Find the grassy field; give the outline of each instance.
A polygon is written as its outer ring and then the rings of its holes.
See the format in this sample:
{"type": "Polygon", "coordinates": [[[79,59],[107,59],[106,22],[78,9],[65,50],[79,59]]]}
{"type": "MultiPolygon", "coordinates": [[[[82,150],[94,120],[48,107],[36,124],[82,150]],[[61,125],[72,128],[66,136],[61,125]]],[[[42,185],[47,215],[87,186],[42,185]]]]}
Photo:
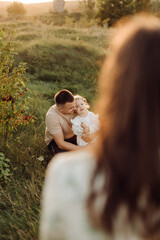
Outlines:
{"type": "MultiPolygon", "coordinates": [[[[109,39],[112,34],[112,29],[108,30],[97,28],[82,29],[65,27],[58,27],[39,23],[32,21],[15,21],[14,25],[16,32],[13,39],[21,42],[16,59],[16,63],[22,61],[27,62],[28,66],[27,74],[30,80],[27,84],[28,92],[29,96],[28,101],[29,112],[36,117],[36,121],[31,125],[19,128],[12,139],[9,139],[7,147],[3,138],[1,135],[0,152],[5,153],[5,156],[11,160],[10,167],[12,175],[9,182],[1,182],[0,189],[0,240],[38,240],[38,235],[39,219],[41,196],[42,187],[47,164],[51,157],[44,143],[45,119],[45,115],[50,106],[54,103],[53,98],[55,93],[61,89],[66,88],[76,94],[80,94],[86,97],[92,108],[97,95],[97,81],[100,67],[104,57],[108,52],[109,39]],[[39,156],[43,156],[44,161],[39,161],[39,156]]],[[[1,22],[0,27],[4,28],[9,26],[13,27],[13,21],[5,23],[1,22]]]]}

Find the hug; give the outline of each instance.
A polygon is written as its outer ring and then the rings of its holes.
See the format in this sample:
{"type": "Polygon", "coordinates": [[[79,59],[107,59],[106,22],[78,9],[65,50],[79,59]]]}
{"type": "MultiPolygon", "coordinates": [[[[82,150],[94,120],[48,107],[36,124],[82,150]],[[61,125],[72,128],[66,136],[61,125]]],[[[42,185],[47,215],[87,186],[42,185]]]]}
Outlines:
{"type": "Polygon", "coordinates": [[[49,149],[53,155],[58,154],[56,153],[72,150],[76,150],[81,148],[94,141],[96,137],[96,133],[99,129],[99,122],[98,115],[92,112],[88,111],[89,106],[85,98],[78,96],[80,95],[75,96],[69,91],[65,89],[60,91],[56,94],[54,98],[55,102],[55,105],[51,106],[46,115],[46,122],[45,141],[49,149]]]}

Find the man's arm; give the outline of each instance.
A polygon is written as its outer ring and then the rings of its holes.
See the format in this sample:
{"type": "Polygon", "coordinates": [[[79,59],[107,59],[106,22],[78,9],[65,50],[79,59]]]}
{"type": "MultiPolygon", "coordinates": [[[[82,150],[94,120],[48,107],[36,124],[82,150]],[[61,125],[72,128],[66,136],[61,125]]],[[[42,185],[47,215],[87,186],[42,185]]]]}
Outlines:
{"type": "Polygon", "coordinates": [[[71,143],[65,141],[64,138],[64,137],[63,133],[58,133],[56,134],[55,135],[54,133],[53,138],[56,143],[58,147],[59,148],[65,150],[76,150],[81,148],[81,147],[71,143]]]}

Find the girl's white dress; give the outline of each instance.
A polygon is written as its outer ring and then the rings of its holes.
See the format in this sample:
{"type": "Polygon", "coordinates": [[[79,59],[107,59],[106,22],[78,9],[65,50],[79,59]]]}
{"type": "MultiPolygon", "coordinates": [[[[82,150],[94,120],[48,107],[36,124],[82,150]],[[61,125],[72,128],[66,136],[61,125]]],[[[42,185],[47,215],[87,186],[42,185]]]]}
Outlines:
{"type": "Polygon", "coordinates": [[[81,137],[84,131],[84,130],[81,126],[82,121],[86,126],[90,128],[90,130],[89,134],[90,134],[94,133],[98,131],[100,127],[99,119],[99,115],[92,112],[88,111],[88,113],[86,117],[82,117],[78,115],[73,119],[71,119],[72,127],[72,129],[75,135],[77,135],[77,143],[79,146],[83,146],[87,145],[87,142],[83,141],[81,137]]]}

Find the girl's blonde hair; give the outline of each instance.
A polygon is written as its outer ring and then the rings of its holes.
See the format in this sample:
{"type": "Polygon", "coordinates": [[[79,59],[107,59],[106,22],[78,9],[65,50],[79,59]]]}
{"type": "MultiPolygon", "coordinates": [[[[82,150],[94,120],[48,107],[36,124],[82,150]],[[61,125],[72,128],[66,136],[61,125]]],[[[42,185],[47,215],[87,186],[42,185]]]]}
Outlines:
{"type": "Polygon", "coordinates": [[[86,99],[86,98],[83,97],[79,95],[75,95],[74,97],[75,101],[78,100],[82,100],[85,104],[88,109],[90,107],[86,99]]]}

